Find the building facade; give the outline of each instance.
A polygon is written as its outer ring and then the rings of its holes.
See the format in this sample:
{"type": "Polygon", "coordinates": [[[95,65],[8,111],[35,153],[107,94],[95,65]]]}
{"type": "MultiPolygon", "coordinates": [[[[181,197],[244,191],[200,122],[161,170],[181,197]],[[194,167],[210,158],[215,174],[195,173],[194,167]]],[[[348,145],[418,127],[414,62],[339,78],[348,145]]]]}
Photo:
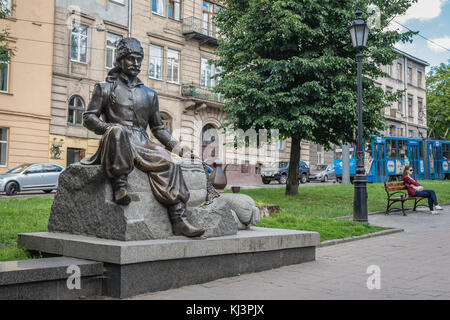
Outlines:
{"type": "Polygon", "coordinates": [[[95,83],[102,81],[106,78],[107,73],[113,66],[116,43],[123,37],[128,35],[128,24],[129,20],[128,1],[122,0],[104,0],[100,1],[80,0],[56,0],[54,30],[55,28],[53,57],[54,63],[51,94],[51,113],[50,134],[47,140],[48,150],[48,161],[66,166],[94,153],[97,149],[100,137],[85,128],[82,121],[82,114],[85,110],[90,99],[95,83]]]}
{"type": "Polygon", "coordinates": [[[430,65],[427,62],[412,56],[405,52],[395,49],[394,50],[400,57],[394,61],[392,65],[384,66],[383,71],[387,73],[389,77],[381,78],[377,81],[377,85],[383,89],[388,94],[401,90],[405,90],[404,94],[398,101],[393,103],[382,110],[389,128],[383,134],[387,136],[415,138],[427,138],[427,123],[425,105],[426,107],[426,72],[425,68],[430,65]]]}
{"type": "MultiPolygon", "coordinates": [[[[215,67],[211,60],[219,59],[214,54],[217,44],[217,30],[212,19],[221,8],[220,1],[186,0],[134,0],[132,11],[131,35],[140,40],[146,52],[141,77],[145,84],[158,92],[161,112],[167,122],[171,132],[183,145],[187,146],[204,161],[210,165],[218,160],[227,165],[227,175],[229,184],[238,183],[261,183],[260,169],[267,159],[289,160],[290,141],[280,141],[269,146],[264,150],[266,155],[273,155],[268,157],[261,156],[261,151],[251,147],[244,150],[235,150],[231,147],[234,136],[225,134],[220,128],[224,121],[226,114],[223,110],[223,98],[212,90],[216,83],[215,75],[220,73],[220,69],[215,67]]],[[[308,144],[302,144],[302,158],[307,158],[309,154],[308,144]]]]}
{"type": "Polygon", "coordinates": [[[4,0],[11,10],[10,15],[0,21],[0,30],[7,29],[10,48],[10,61],[6,63],[1,63],[0,74],[0,174],[23,163],[48,162],[48,146],[49,126],[51,117],[50,104],[52,70],[53,58],[52,53],[54,10],[54,0],[40,0],[28,1],[12,0],[4,0]]]}
{"type": "MultiPolygon", "coordinates": [[[[260,151],[253,148],[242,149],[244,156],[235,156],[238,152],[231,147],[232,139],[219,128],[224,123],[223,98],[213,91],[216,81],[213,76],[219,72],[210,61],[218,58],[214,54],[217,44],[217,31],[212,19],[221,7],[219,2],[198,0],[103,0],[99,1],[79,0],[56,0],[54,48],[53,56],[54,62],[51,96],[51,119],[48,146],[48,161],[66,166],[94,153],[97,149],[100,137],[83,127],[82,115],[89,102],[95,83],[103,81],[113,65],[116,44],[122,37],[129,36],[137,38],[141,42],[145,53],[140,76],[144,84],[158,92],[160,112],[164,123],[173,136],[208,164],[218,161],[228,165],[227,172],[229,183],[261,183],[260,170],[265,158],[259,156],[260,151]]],[[[290,141],[288,140],[271,145],[263,151],[280,160],[289,160],[290,141]]],[[[308,144],[302,144],[302,160],[309,156],[308,144]]]]}

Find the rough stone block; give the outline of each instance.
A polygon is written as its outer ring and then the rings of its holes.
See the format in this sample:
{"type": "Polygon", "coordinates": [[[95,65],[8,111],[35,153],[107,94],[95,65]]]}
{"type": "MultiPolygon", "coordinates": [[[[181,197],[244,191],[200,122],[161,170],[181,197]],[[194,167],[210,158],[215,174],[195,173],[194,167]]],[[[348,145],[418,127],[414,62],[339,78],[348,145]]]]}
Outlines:
{"type": "MultiPolygon", "coordinates": [[[[124,241],[162,239],[173,236],[172,229],[167,209],[163,204],[159,203],[153,194],[147,174],[137,169],[133,170],[128,177],[128,189],[132,202],[127,206],[117,205],[113,200],[113,191],[101,165],[87,166],[78,163],[68,167],[60,176],[59,185],[52,207],[48,227],[49,231],[97,237],[124,241]]],[[[193,225],[206,228],[205,237],[235,234],[237,230],[237,224],[230,209],[217,198],[210,202],[205,202],[208,197],[207,184],[207,178],[203,165],[200,161],[182,160],[181,165],[184,178],[191,195],[187,204],[188,212],[188,218],[193,225]]]]}

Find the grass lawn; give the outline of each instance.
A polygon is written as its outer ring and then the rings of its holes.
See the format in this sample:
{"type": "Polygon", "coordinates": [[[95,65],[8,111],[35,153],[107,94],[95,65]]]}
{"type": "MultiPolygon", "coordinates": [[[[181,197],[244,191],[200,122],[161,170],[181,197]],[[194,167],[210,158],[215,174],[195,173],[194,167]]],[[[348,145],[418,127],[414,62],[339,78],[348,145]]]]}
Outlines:
{"type": "MultiPolygon", "coordinates": [[[[273,215],[260,221],[258,226],[276,228],[315,231],[320,233],[321,241],[356,236],[379,231],[387,229],[382,227],[362,225],[349,220],[336,220],[332,218],[353,215],[353,203],[354,189],[353,185],[338,185],[310,186],[299,187],[299,195],[288,197],[284,195],[285,187],[275,188],[245,189],[240,192],[252,197],[258,205],[268,204],[280,206],[282,213],[273,215]]],[[[384,211],[386,207],[386,194],[383,184],[367,184],[368,200],[368,212],[384,211]]],[[[425,181],[418,181],[426,189],[434,189],[440,204],[450,203],[450,181],[425,181]]],[[[404,203],[406,208],[412,208],[413,202],[409,201],[404,203]]],[[[393,206],[400,207],[400,203],[393,206]]],[[[420,203],[427,204],[426,200],[420,203]]]]}
{"type": "Polygon", "coordinates": [[[47,231],[48,220],[51,207],[53,201],[53,197],[38,197],[40,198],[0,200],[0,261],[17,260],[29,259],[30,257],[26,250],[17,248],[17,234],[28,232],[43,232],[47,231]]]}
{"type": "MultiPolygon", "coordinates": [[[[282,214],[276,214],[261,220],[258,226],[275,228],[307,230],[320,232],[321,241],[361,235],[386,229],[381,227],[362,225],[349,220],[336,220],[332,218],[353,215],[353,186],[335,185],[327,186],[307,186],[299,188],[299,195],[292,197],[284,197],[285,188],[267,188],[243,190],[241,192],[249,195],[259,204],[266,204],[279,205],[282,210],[282,214]]],[[[27,199],[9,199],[0,201],[0,261],[28,259],[30,257],[26,250],[17,248],[17,234],[28,232],[46,232],[53,197],[40,197],[27,199]]],[[[382,184],[368,184],[368,207],[370,212],[386,210],[386,195],[382,184]]],[[[450,203],[450,181],[420,181],[424,187],[434,189],[441,204],[450,203]]]]}

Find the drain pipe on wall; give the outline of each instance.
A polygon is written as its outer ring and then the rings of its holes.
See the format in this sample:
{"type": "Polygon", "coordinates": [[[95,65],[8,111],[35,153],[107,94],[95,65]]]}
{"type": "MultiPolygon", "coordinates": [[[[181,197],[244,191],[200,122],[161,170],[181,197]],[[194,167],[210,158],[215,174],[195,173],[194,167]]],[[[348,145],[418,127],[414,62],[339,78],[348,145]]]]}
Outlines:
{"type": "Polygon", "coordinates": [[[407,58],[405,54],[404,58],[403,69],[404,69],[403,73],[403,77],[405,93],[405,128],[406,132],[405,133],[405,137],[409,138],[409,124],[408,126],[409,118],[408,98],[408,90],[407,92],[408,87],[407,80],[408,82],[407,67],[407,58]]]}
{"type": "Polygon", "coordinates": [[[129,0],[128,3],[128,37],[131,37],[132,19],[132,0],[129,0]]]}

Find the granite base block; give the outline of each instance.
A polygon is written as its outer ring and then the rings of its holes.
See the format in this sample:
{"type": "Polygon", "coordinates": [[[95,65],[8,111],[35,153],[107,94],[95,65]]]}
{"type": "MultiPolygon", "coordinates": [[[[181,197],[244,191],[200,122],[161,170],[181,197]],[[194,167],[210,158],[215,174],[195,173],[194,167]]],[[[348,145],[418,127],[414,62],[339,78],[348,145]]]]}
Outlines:
{"type": "Polygon", "coordinates": [[[103,295],[116,298],[125,298],[147,293],[177,288],[184,286],[204,283],[222,278],[237,276],[243,274],[262,271],[315,260],[315,247],[298,248],[250,253],[221,255],[182,259],[157,261],[123,265],[106,263],[103,285],[103,295]]]}
{"type": "Polygon", "coordinates": [[[314,232],[253,227],[248,230],[243,230],[234,235],[196,240],[181,236],[168,239],[133,241],[120,241],[57,233],[37,233],[19,234],[18,247],[71,257],[99,261],[103,262],[105,270],[102,283],[103,295],[120,298],[151,292],[211,281],[216,279],[265,270],[315,260],[315,247],[320,243],[319,233],[314,232]]]}
{"type": "Polygon", "coordinates": [[[53,300],[76,299],[82,296],[88,297],[102,294],[103,268],[103,263],[94,261],[89,261],[65,257],[56,257],[54,258],[48,258],[16,261],[0,262],[0,300],[53,300]],[[77,266],[80,271],[80,288],[69,289],[67,283],[68,278],[71,274],[67,268],[77,266]]]}

